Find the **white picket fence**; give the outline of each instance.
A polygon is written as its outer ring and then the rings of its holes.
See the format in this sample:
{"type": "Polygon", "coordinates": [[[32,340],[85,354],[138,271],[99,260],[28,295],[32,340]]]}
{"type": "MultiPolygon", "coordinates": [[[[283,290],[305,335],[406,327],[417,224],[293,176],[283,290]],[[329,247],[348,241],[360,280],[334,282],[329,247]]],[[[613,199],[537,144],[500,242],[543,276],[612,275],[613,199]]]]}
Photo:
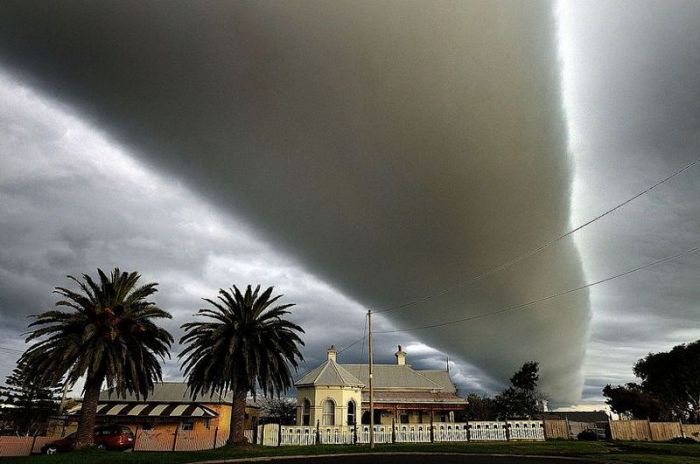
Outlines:
{"type": "MultiPolygon", "coordinates": [[[[396,424],[393,428],[389,425],[378,425],[374,427],[374,435],[375,443],[404,443],[490,441],[523,440],[541,441],[545,440],[543,421],[473,421],[468,423],[434,423],[431,431],[431,424],[396,424]]],[[[266,446],[311,445],[318,444],[354,444],[370,443],[369,425],[347,426],[280,426],[275,423],[257,427],[257,443],[266,446]]]]}

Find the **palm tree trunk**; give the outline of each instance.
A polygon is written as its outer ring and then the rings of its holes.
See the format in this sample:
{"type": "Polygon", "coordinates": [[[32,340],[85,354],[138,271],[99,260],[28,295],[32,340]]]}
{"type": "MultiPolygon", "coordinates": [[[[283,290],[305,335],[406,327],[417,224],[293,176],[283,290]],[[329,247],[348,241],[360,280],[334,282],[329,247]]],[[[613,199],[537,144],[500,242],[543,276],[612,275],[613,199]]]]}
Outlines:
{"type": "Polygon", "coordinates": [[[227,442],[228,445],[246,443],[244,432],[246,397],[246,392],[240,393],[234,394],[230,423],[230,433],[227,442]]]}
{"type": "Polygon", "coordinates": [[[77,432],[76,449],[94,446],[94,429],[96,421],[96,415],[100,392],[101,385],[101,381],[91,380],[93,381],[86,381],[84,398],[83,399],[77,432]]]}

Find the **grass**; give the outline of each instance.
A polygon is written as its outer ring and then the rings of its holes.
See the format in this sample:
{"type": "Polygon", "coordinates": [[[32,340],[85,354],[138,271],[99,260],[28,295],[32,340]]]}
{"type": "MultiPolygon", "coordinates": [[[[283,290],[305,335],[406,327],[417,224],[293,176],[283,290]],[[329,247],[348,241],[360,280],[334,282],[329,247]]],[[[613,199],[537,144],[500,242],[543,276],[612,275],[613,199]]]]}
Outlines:
{"type": "MultiPolygon", "coordinates": [[[[452,443],[428,444],[403,444],[377,445],[376,452],[430,452],[485,453],[585,457],[601,462],[639,464],[700,464],[700,444],[677,444],[634,442],[614,442],[547,441],[542,442],[452,443]]],[[[369,449],[367,445],[327,446],[284,447],[276,448],[256,446],[239,447],[191,452],[134,452],[130,453],[97,451],[85,451],[46,456],[0,458],[0,464],[85,464],[178,464],[209,460],[252,457],[305,455],[347,453],[368,453],[369,449]]]]}

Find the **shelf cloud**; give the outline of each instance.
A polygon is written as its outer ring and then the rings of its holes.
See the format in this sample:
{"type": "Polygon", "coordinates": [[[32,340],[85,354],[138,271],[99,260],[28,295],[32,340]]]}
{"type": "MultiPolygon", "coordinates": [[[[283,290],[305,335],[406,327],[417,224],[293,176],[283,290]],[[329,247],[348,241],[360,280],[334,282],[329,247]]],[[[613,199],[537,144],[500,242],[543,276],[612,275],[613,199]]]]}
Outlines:
{"type": "MultiPolygon", "coordinates": [[[[567,149],[567,127],[563,112],[555,19],[551,3],[443,2],[184,2],[161,5],[138,2],[42,4],[40,16],[33,2],[4,2],[0,8],[0,60],[14,75],[68,105],[128,149],[145,166],[186,185],[215,207],[248,224],[255,235],[279,249],[362,307],[380,309],[427,295],[471,278],[565,232],[570,226],[573,161],[567,149]]],[[[557,404],[577,402],[583,383],[582,368],[590,316],[588,294],[584,291],[532,308],[447,327],[411,332],[408,337],[474,365],[496,382],[502,382],[525,361],[536,360],[541,363],[543,391],[557,404]]],[[[414,306],[380,315],[377,323],[403,329],[489,312],[581,285],[584,281],[581,259],[573,241],[566,241],[474,285],[465,285],[414,306]]],[[[201,256],[185,257],[173,254],[172,272],[201,256]]],[[[89,228],[78,231],[85,240],[95,240],[89,228]]],[[[315,318],[328,317],[320,307],[315,318]]]]}

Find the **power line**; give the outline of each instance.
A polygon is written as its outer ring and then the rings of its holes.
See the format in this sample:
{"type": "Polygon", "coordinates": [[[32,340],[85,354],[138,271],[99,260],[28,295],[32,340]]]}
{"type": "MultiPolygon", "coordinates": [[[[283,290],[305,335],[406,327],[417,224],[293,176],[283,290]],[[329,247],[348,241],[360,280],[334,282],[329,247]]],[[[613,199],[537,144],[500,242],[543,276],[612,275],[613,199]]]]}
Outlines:
{"type": "Polygon", "coordinates": [[[442,327],[492,316],[529,307],[535,304],[559,297],[616,279],[653,266],[668,261],[672,260],[684,255],[694,253],[700,250],[700,247],[695,247],[680,253],[666,257],[607,278],[571,289],[524,303],[504,308],[500,310],[496,311],[439,323],[422,326],[406,329],[400,329],[374,332],[377,333],[394,333],[414,331],[442,327]]]}
{"type": "Polygon", "coordinates": [[[337,352],[337,354],[340,354],[349,349],[361,341],[365,340],[364,339],[364,334],[363,337],[356,340],[349,345],[337,352]]]}
{"type": "Polygon", "coordinates": [[[400,304],[395,306],[373,311],[375,313],[380,313],[403,309],[448,293],[456,288],[476,283],[484,278],[506,269],[540,252],[567,237],[599,220],[621,208],[689,169],[700,163],[700,157],[694,161],[653,184],[647,188],[586,222],[563,234],[549,241],[502,264],[492,268],[484,272],[465,281],[457,283],[435,293],[400,304]]]}

